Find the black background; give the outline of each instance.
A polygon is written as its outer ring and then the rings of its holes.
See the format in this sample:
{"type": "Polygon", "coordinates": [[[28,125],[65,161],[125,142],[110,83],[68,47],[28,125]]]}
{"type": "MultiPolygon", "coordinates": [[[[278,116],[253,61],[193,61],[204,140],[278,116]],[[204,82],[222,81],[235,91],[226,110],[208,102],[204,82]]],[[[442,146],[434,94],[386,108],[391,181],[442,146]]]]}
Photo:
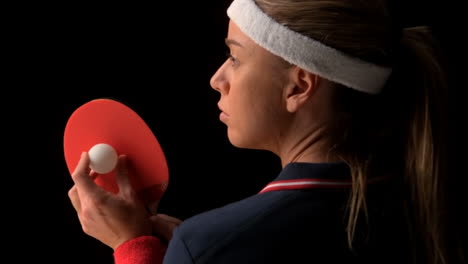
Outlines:
{"type": "MultiPolygon", "coordinates": [[[[9,188],[15,195],[8,194],[3,200],[23,199],[27,201],[6,203],[5,215],[12,223],[14,245],[24,249],[25,254],[15,256],[20,259],[30,257],[40,261],[66,263],[112,263],[112,251],[83,233],[67,195],[72,185],[64,160],[62,140],[65,124],[71,113],[82,104],[95,98],[110,97],[122,101],[139,113],[153,130],[165,151],[170,171],[170,185],[160,205],[160,211],[183,219],[203,211],[220,206],[257,192],[280,171],[279,159],[267,152],[237,149],[231,146],[227,139],[225,125],[218,120],[217,102],[220,95],[209,87],[209,78],[224,60],[226,49],[224,45],[228,21],[225,11],[230,1],[205,0],[181,2],[157,2],[151,5],[123,3],[95,4],[73,3],[17,7],[10,21],[12,37],[6,40],[11,46],[11,59],[5,72],[8,78],[6,91],[3,96],[6,138],[5,146],[20,141],[20,149],[15,144],[7,167],[21,168],[13,171],[15,186],[27,186],[27,192],[22,188],[9,188]]],[[[434,1],[410,1],[400,4],[401,18],[405,25],[430,24],[445,49],[451,75],[451,105],[449,118],[452,126],[451,145],[455,158],[461,157],[463,140],[458,125],[461,119],[461,59],[457,51],[462,46],[455,37],[460,25],[455,6],[434,1]]],[[[463,175],[454,170],[453,189],[457,199],[466,199],[466,195],[461,195],[463,175]]]]}

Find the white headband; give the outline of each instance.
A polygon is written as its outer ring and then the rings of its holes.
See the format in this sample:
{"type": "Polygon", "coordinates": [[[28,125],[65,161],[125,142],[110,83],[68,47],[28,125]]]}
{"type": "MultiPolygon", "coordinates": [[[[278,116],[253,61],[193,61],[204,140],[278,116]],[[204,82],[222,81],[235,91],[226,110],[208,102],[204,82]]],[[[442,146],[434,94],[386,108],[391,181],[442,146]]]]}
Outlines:
{"type": "Polygon", "coordinates": [[[240,28],[242,32],[248,36],[256,43],[272,53],[284,59],[290,63],[298,66],[327,79],[366,93],[376,94],[380,92],[391,72],[390,68],[383,67],[363,61],[359,59],[351,57],[333,48],[327,46],[317,41],[291,30],[275,21],[260,9],[253,0],[234,0],[227,10],[228,17],[240,28]]]}

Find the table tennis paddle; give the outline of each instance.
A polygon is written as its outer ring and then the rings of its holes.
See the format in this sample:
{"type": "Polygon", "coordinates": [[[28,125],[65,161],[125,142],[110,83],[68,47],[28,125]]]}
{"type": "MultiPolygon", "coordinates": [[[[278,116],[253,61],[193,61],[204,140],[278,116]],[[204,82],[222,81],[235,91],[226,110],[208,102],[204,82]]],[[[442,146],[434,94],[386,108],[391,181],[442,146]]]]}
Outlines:
{"type": "MultiPolygon", "coordinates": [[[[109,99],[95,99],[80,106],[70,116],[66,124],[64,134],[64,149],[65,159],[69,172],[73,173],[78,163],[81,153],[85,151],[89,153],[92,148],[99,144],[104,144],[111,147],[117,155],[126,154],[128,162],[130,182],[139,197],[151,211],[155,211],[155,207],[167,188],[168,182],[168,167],[164,153],[155,135],[142,118],[128,106],[115,100],[109,99]]],[[[99,174],[95,180],[96,184],[113,193],[118,193],[118,186],[115,177],[115,170],[105,173],[99,174]]]]}

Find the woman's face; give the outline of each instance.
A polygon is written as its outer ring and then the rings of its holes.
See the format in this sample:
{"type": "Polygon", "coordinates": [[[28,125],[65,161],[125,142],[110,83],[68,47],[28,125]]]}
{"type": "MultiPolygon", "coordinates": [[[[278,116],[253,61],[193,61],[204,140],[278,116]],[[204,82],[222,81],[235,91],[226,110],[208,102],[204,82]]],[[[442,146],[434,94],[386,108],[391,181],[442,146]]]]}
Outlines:
{"type": "Polygon", "coordinates": [[[283,97],[283,89],[288,77],[288,71],[284,62],[255,43],[248,37],[231,21],[229,27],[226,43],[230,50],[230,56],[213,76],[210,83],[212,87],[220,93],[221,97],[218,104],[222,112],[219,119],[227,125],[229,141],[236,147],[271,150],[281,136],[281,129],[287,114],[283,97]]]}

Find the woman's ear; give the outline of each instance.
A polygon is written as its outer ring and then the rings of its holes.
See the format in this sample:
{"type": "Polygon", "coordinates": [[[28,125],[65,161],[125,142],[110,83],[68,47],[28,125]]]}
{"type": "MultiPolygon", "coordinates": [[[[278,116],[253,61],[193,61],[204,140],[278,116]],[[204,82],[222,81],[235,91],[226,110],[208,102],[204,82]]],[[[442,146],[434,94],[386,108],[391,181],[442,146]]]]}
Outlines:
{"type": "Polygon", "coordinates": [[[287,110],[292,113],[295,112],[309,100],[316,92],[319,86],[320,78],[315,74],[309,72],[299,67],[295,66],[290,73],[290,80],[285,90],[285,97],[287,110]]]}

